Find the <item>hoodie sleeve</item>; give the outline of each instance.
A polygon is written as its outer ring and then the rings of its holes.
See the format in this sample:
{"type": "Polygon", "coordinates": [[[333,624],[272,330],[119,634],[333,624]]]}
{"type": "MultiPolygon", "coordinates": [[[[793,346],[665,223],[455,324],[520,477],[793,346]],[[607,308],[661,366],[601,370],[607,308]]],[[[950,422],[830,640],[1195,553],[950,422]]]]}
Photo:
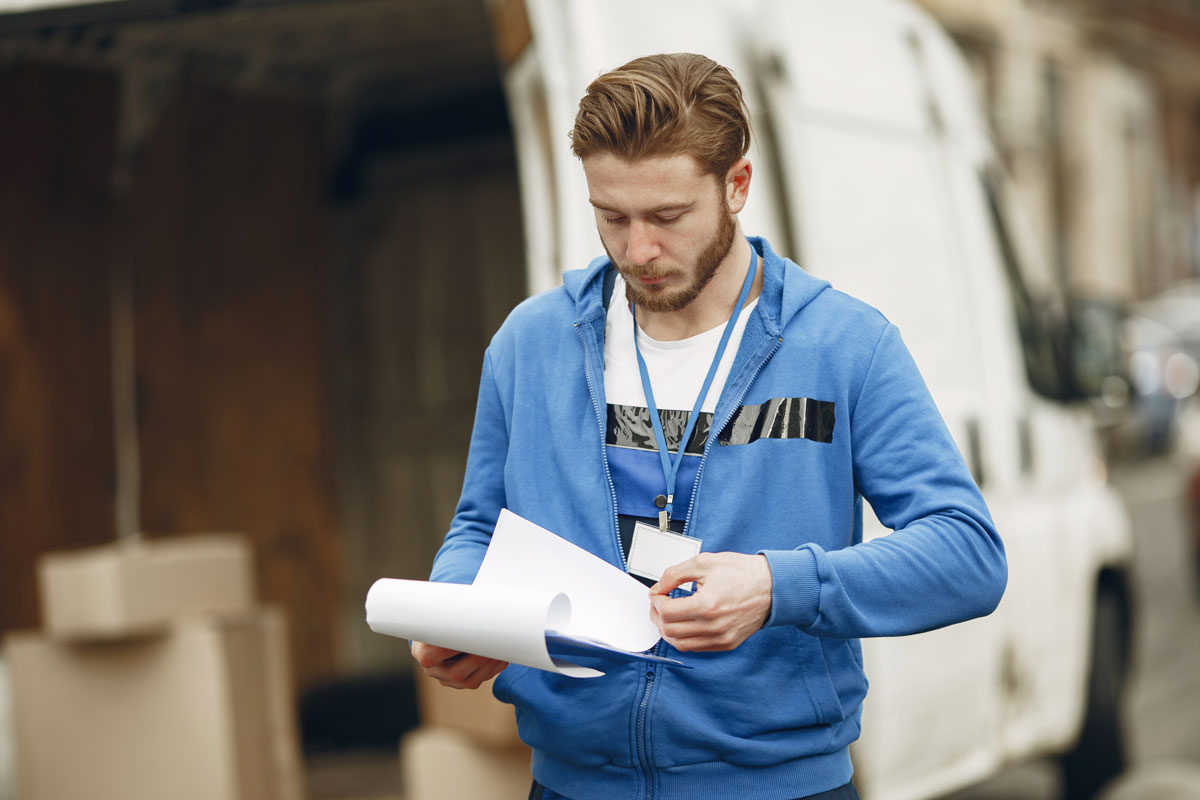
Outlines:
{"type": "Polygon", "coordinates": [[[430,580],[454,583],[471,583],[481,565],[501,510],[505,506],[504,471],[509,445],[507,421],[495,379],[491,350],[485,353],[474,425],[461,495],[451,526],[434,560],[430,580]]]}
{"type": "Polygon", "coordinates": [[[998,604],[1008,577],[1003,546],[981,495],[896,328],[888,324],[877,343],[864,380],[850,412],[854,478],[859,491],[892,534],[832,552],[810,543],[792,551],[766,551],[775,584],[770,625],[795,625],[812,634],[831,637],[859,637],[905,635],[929,630],[990,613],[998,604]]]}

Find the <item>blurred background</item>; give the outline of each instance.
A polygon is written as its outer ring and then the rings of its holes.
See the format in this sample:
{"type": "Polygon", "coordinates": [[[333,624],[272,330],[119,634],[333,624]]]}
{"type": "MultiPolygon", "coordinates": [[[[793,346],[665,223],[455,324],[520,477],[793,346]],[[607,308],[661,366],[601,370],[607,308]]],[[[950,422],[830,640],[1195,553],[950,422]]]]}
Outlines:
{"type": "MultiPolygon", "coordinates": [[[[249,542],[257,600],[284,612],[287,689],[308,797],[403,797],[396,743],[422,720],[405,643],[371,634],[363,622],[363,598],[376,577],[425,578],[458,498],[484,347],[511,307],[542,284],[529,272],[518,160],[504,82],[531,36],[521,0],[0,0],[0,633],[44,628],[37,564],[49,553],[102,545],[139,533],[148,540],[232,531],[249,542]]],[[[922,0],[965,55],[999,154],[1014,182],[1047,292],[1084,297],[1122,353],[1122,364],[1087,408],[1112,481],[1125,498],[1134,522],[1138,609],[1128,735],[1133,762],[1200,763],[1200,204],[1200,3],[1192,0],[922,0]]],[[[955,798],[1057,797],[1053,771],[1036,763],[1007,771],[955,798]]],[[[0,800],[14,798],[17,735],[0,665],[0,800]]]]}

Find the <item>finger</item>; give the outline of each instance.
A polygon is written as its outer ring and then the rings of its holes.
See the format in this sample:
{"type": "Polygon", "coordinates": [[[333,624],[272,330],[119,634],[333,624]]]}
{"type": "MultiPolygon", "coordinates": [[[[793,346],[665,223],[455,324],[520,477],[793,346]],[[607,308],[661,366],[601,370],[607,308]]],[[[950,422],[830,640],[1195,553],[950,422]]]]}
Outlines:
{"type": "Polygon", "coordinates": [[[720,635],[722,629],[714,627],[713,622],[697,620],[687,620],[679,622],[667,623],[662,625],[660,629],[664,637],[670,642],[696,637],[720,635]]]}
{"type": "Polygon", "coordinates": [[[747,638],[747,632],[732,628],[723,628],[717,629],[709,628],[693,635],[673,636],[664,636],[667,642],[676,649],[682,651],[728,651],[737,648],[747,638]]]}
{"type": "Polygon", "coordinates": [[[498,662],[494,659],[481,659],[479,664],[463,679],[464,683],[473,683],[477,686],[492,677],[498,672],[497,667],[498,662]]]}
{"type": "Polygon", "coordinates": [[[651,595],[666,595],[683,584],[698,580],[705,575],[701,562],[704,554],[690,558],[667,569],[660,578],[650,589],[651,595]]]}
{"type": "Polygon", "coordinates": [[[699,636],[680,639],[667,639],[671,646],[682,652],[711,652],[732,650],[736,645],[731,643],[720,637],[704,636],[699,636]]]}
{"type": "Polygon", "coordinates": [[[651,597],[650,612],[651,621],[662,631],[669,621],[664,615],[664,611],[674,600],[664,595],[655,595],[651,597]]]}
{"type": "Polygon", "coordinates": [[[461,658],[447,660],[432,672],[435,677],[455,683],[461,683],[466,680],[482,666],[493,661],[477,655],[463,654],[461,658]]]}
{"type": "Polygon", "coordinates": [[[435,667],[453,658],[463,655],[460,651],[419,642],[414,642],[411,653],[421,666],[426,669],[435,667]]]}
{"type": "Polygon", "coordinates": [[[695,571],[695,556],[685,561],[668,568],[650,589],[651,595],[666,595],[684,583],[689,582],[696,579],[692,575],[695,571]]]}
{"type": "Polygon", "coordinates": [[[660,627],[676,623],[694,620],[706,621],[711,619],[711,610],[709,601],[703,596],[698,594],[680,598],[671,598],[664,596],[656,596],[652,598],[651,604],[658,614],[660,627]]]}
{"type": "Polygon", "coordinates": [[[497,676],[502,670],[508,666],[507,662],[499,662],[493,660],[484,665],[467,679],[465,688],[476,689],[497,676]]]}
{"type": "Polygon", "coordinates": [[[464,675],[458,675],[453,680],[441,679],[443,685],[461,689],[477,689],[484,683],[493,678],[507,666],[507,662],[500,662],[494,659],[478,659],[479,663],[471,671],[464,675]]]}

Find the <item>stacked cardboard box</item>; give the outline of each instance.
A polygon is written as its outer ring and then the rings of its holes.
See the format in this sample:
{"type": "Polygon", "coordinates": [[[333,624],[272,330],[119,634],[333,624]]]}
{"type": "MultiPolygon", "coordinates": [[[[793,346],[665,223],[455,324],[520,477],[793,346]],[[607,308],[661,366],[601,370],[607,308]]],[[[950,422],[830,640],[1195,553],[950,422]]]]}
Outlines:
{"type": "Polygon", "coordinates": [[[255,606],[250,549],[239,536],[200,536],[127,543],[44,557],[38,567],[45,631],[8,635],[4,648],[11,679],[16,737],[18,798],[36,800],[86,797],[92,800],[146,800],[164,798],[206,800],[301,800],[303,790],[284,621],[280,611],[255,606]]]}
{"type": "Polygon", "coordinates": [[[474,691],[445,688],[436,681],[419,674],[417,680],[422,726],[406,736],[402,746],[402,766],[408,791],[408,800],[474,800],[483,796],[500,800],[525,800],[530,790],[530,749],[519,740],[512,707],[495,699],[489,683],[474,691]]]}
{"type": "Polygon", "coordinates": [[[163,630],[180,618],[198,615],[240,614],[254,610],[255,596],[251,554],[245,538],[228,534],[209,534],[149,541],[140,537],[104,546],[44,555],[37,564],[44,631],[58,641],[115,640],[163,630]]]}
{"type": "Polygon", "coordinates": [[[465,735],[471,740],[495,749],[519,748],[523,746],[519,738],[513,706],[496,700],[492,693],[492,682],[488,683],[476,690],[461,690],[446,687],[420,673],[417,678],[418,705],[423,725],[454,730],[465,735]]]}
{"type": "Polygon", "coordinates": [[[0,653],[0,800],[13,800],[15,796],[15,788],[13,784],[14,759],[14,750],[11,713],[11,696],[6,662],[0,653]]]}

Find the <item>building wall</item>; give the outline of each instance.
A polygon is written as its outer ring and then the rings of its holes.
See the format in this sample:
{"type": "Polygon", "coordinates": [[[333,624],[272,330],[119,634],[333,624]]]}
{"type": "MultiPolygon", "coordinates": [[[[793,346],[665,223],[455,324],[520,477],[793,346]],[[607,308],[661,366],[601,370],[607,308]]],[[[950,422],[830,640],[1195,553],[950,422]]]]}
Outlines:
{"type": "Polygon", "coordinates": [[[519,195],[511,140],[504,133],[482,136],[466,145],[422,147],[393,153],[371,168],[369,183],[355,205],[339,212],[339,321],[338,435],[339,491],[346,523],[349,566],[343,610],[343,663],[362,670],[410,665],[406,643],[370,633],[363,622],[363,601],[371,582],[382,577],[425,579],[455,510],[462,484],[484,350],[506,315],[525,295],[524,254],[519,195]]]}
{"type": "Polygon", "coordinates": [[[1200,273],[1200,228],[1196,208],[1200,187],[1194,154],[1200,147],[1200,23],[1191,11],[1157,2],[1115,2],[1098,14],[1096,6],[1085,2],[1043,2],[920,0],[971,55],[1002,152],[1039,239],[1039,259],[1050,278],[1067,287],[1118,300],[1142,297],[1200,273]]]}
{"type": "Polygon", "coordinates": [[[495,74],[468,82],[468,104],[452,96],[437,101],[475,110],[451,127],[458,140],[422,135],[430,115],[422,99],[382,115],[389,136],[342,146],[360,173],[358,190],[335,190],[328,131],[354,127],[346,105],[312,104],[204,85],[180,76],[154,109],[121,107],[122,85],[115,73],[40,64],[0,67],[0,102],[21,124],[0,126],[0,165],[12,178],[0,183],[0,571],[0,629],[37,625],[34,561],[44,551],[113,540],[117,497],[133,498],[141,530],[154,537],[217,530],[242,532],[254,542],[261,599],[284,606],[291,620],[294,670],[302,685],[340,672],[409,665],[404,643],[369,633],[362,619],[366,590],[377,577],[425,578],[458,501],[485,346],[510,309],[525,296],[524,247],[513,147],[495,74]],[[140,468],[133,495],[117,484],[113,387],[128,377],[136,406],[133,442],[140,468]],[[114,279],[131,281],[133,375],[114,378],[112,298],[114,279]],[[120,114],[136,113],[143,140],[119,142],[120,114]]]}
{"type": "Polygon", "coordinates": [[[114,535],[113,497],[115,489],[110,371],[109,260],[114,209],[108,185],[113,153],[115,82],[103,75],[18,64],[0,68],[0,211],[0,630],[33,626],[38,623],[38,602],[33,565],[39,552],[109,541],[114,535]]]}
{"type": "Polygon", "coordinates": [[[341,532],[334,498],[325,303],[328,259],[324,111],[298,103],[243,96],[182,82],[132,164],[116,165],[117,79],[111,73],[28,63],[0,66],[0,175],[0,466],[0,630],[38,624],[34,564],[40,552],[113,540],[116,487],[110,304],[113,272],[132,274],[141,530],[153,536],[220,530],[245,533],[255,545],[261,599],[285,607],[291,622],[295,672],[301,683],[334,671],[338,636],[336,620],[344,584],[341,532]]]}
{"type": "Polygon", "coordinates": [[[152,535],[226,529],[248,534],[254,542],[261,597],[289,610],[294,660],[300,682],[334,671],[338,636],[335,614],[343,586],[342,536],[334,498],[325,296],[328,233],[324,194],[324,112],[318,108],[184,84],[157,124],[132,172],[129,191],[122,199],[115,247],[118,262],[132,269],[141,477],[141,524],[152,535]]]}
{"type": "Polygon", "coordinates": [[[1079,182],[1073,189],[1078,210],[1071,237],[1073,285],[1098,295],[1120,298],[1135,298],[1166,284],[1165,261],[1160,253],[1156,220],[1161,210],[1158,189],[1166,186],[1159,101],[1153,86],[1140,71],[1104,55],[1090,56],[1072,76],[1081,99],[1074,142],[1082,155],[1079,182]]]}

